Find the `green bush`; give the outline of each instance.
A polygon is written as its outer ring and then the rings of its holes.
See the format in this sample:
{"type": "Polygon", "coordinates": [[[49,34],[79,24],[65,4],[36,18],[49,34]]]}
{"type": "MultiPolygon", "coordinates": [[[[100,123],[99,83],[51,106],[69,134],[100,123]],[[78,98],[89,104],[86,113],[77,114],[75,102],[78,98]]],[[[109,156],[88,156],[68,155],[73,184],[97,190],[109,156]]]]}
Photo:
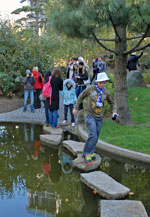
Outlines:
{"type": "Polygon", "coordinates": [[[21,90],[23,89],[22,80],[21,75],[20,78],[17,72],[12,71],[10,72],[0,72],[0,80],[1,80],[0,84],[0,88],[1,92],[5,95],[10,96],[14,93],[16,93],[21,90]],[[19,77],[19,81],[18,80],[19,77]]]}
{"type": "Polygon", "coordinates": [[[142,74],[143,76],[144,81],[146,84],[150,84],[150,71],[148,71],[142,74]]]}

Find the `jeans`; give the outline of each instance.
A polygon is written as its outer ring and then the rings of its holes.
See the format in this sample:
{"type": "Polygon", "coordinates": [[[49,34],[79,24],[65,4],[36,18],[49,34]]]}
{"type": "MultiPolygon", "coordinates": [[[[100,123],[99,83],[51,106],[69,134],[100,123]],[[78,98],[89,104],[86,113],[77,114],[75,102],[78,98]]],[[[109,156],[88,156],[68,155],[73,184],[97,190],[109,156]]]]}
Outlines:
{"type": "Polygon", "coordinates": [[[77,99],[81,92],[83,92],[86,88],[86,86],[84,85],[82,86],[76,86],[76,93],[77,99]]]}
{"type": "MultiPolygon", "coordinates": [[[[85,84],[84,86],[76,86],[76,93],[77,99],[81,92],[83,92],[86,88],[85,84]]],[[[78,110],[84,109],[83,108],[83,103],[81,103],[78,110]]]]}
{"type": "Polygon", "coordinates": [[[58,110],[49,110],[49,121],[52,128],[56,128],[58,125],[58,110]]]}
{"type": "Polygon", "coordinates": [[[45,108],[45,111],[46,123],[49,123],[49,109],[45,108]]]}
{"type": "Polygon", "coordinates": [[[34,111],[34,91],[33,90],[29,91],[25,90],[24,93],[24,111],[28,110],[27,109],[27,105],[29,95],[30,97],[31,111],[34,111]]]}
{"type": "Polygon", "coordinates": [[[103,117],[95,117],[89,114],[87,116],[86,114],[85,121],[86,125],[88,129],[88,138],[84,146],[83,152],[83,156],[85,156],[89,154],[93,154],[95,151],[95,147],[98,140],[99,135],[101,130],[103,117]]]}
{"type": "Polygon", "coordinates": [[[73,104],[68,104],[70,105],[64,105],[64,120],[67,120],[68,106],[70,110],[71,120],[72,123],[75,122],[73,112],[72,114],[73,108],[73,104]]]}

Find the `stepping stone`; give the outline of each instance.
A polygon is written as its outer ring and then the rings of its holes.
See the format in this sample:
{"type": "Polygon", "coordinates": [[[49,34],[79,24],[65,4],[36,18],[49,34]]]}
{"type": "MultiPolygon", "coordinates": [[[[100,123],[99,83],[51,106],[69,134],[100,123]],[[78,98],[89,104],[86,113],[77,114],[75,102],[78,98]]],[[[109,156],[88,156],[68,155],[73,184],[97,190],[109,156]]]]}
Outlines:
{"type": "Polygon", "coordinates": [[[40,140],[45,143],[52,145],[59,145],[60,144],[62,139],[62,135],[57,135],[43,134],[45,135],[40,135],[40,140]]]}
{"type": "Polygon", "coordinates": [[[63,130],[60,128],[45,127],[44,125],[43,130],[44,132],[54,135],[62,135],[63,134],[63,130]]]}
{"type": "Polygon", "coordinates": [[[75,156],[79,155],[77,154],[82,154],[83,150],[84,144],[83,142],[79,142],[71,140],[66,140],[64,141],[63,142],[63,146],[67,149],[75,156]]]}
{"type": "Polygon", "coordinates": [[[95,154],[96,158],[96,160],[93,164],[89,165],[87,164],[82,156],[82,154],[78,154],[77,158],[75,160],[74,159],[72,163],[73,167],[74,168],[87,172],[92,171],[96,169],[100,166],[101,161],[101,157],[97,154],[95,154]]]}
{"type": "Polygon", "coordinates": [[[100,204],[101,210],[100,214],[101,213],[100,217],[115,217],[113,216],[120,217],[148,217],[147,213],[146,212],[145,208],[142,203],[141,201],[125,200],[101,200],[100,204]]]}
{"type": "Polygon", "coordinates": [[[94,190],[102,197],[108,199],[118,199],[123,198],[129,194],[130,190],[130,189],[124,186],[116,181],[111,177],[105,173],[101,171],[93,171],[95,172],[85,173],[80,174],[81,180],[84,183],[90,188],[94,190]]]}

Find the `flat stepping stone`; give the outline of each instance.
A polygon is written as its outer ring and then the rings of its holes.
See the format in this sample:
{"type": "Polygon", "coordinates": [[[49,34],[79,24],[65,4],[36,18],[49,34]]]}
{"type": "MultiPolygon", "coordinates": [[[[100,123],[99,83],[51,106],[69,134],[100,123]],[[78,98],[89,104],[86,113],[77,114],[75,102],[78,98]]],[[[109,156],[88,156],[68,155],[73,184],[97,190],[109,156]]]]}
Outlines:
{"type": "Polygon", "coordinates": [[[63,146],[67,149],[75,156],[79,155],[77,154],[82,154],[83,150],[84,144],[83,142],[79,142],[71,140],[66,140],[64,141],[63,142],[63,146]]]}
{"type": "Polygon", "coordinates": [[[45,135],[40,135],[40,140],[45,143],[52,145],[59,145],[60,144],[62,139],[62,135],[57,135],[43,134],[45,135]]]}
{"type": "Polygon", "coordinates": [[[78,154],[77,158],[72,162],[73,168],[75,168],[83,171],[86,172],[92,171],[96,169],[100,166],[101,161],[101,157],[97,154],[95,154],[96,158],[96,161],[92,164],[91,165],[87,164],[82,156],[82,154],[78,154]]]}
{"type": "Polygon", "coordinates": [[[63,134],[63,130],[60,128],[56,128],[48,127],[44,126],[43,129],[44,132],[54,135],[62,135],[63,134]]]}
{"type": "Polygon", "coordinates": [[[85,173],[80,174],[81,180],[84,183],[90,188],[97,192],[101,197],[108,199],[118,199],[123,198],[129,194],[130,190],[130,189],[124,186],[116,181],[111,177],[105,173],[101,171],[93,171],[95,172],[85,173]]]}
{"type": "Polygon", "coordinates": [[[141,201],[125,200],[101,200],[100,204],[101,210],[100,214],[101,213],[100,217],[115,217],[113,216],[120,217],[148,217],[147,213],[146,212],[145,208],[142,203],[141,201]]]}

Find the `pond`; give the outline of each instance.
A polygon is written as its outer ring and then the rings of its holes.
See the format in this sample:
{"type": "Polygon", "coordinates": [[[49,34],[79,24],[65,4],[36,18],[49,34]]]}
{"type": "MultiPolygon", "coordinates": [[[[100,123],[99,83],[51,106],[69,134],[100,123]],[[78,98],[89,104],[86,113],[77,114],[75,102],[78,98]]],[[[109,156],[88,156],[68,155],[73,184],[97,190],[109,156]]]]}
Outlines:
{"type": "MultiPolygon", "coordinates": [[[[0,127],[0,205],[1,215],[7,217],[30,217],[34,216],[51,217],[96,217],[100,216],[98,203],[101,198],[95,193],[80,182],[80,172],[62,166],[62,156],[71,161],[71,156],[60,147],[58,148],[50,148],[40,143],[39,136],[42,132],[42,126],[30,124],[1,124],[0,127]]],[[[134,195],[129,195],[129,199],[138,200],[142,201],[148,214],[150,215],[150,205],[149,201],[150,195],[150,187],[149,183],[150,177],[150,170],[137,167],[133,165],[116,161],[106,156],[102,156],[102,162],[100,169],[108,174],[117,181],[130,188],[134,195]]],[[[65,139],[77,139],[69,135],[65,134],[65,139]]]]}

